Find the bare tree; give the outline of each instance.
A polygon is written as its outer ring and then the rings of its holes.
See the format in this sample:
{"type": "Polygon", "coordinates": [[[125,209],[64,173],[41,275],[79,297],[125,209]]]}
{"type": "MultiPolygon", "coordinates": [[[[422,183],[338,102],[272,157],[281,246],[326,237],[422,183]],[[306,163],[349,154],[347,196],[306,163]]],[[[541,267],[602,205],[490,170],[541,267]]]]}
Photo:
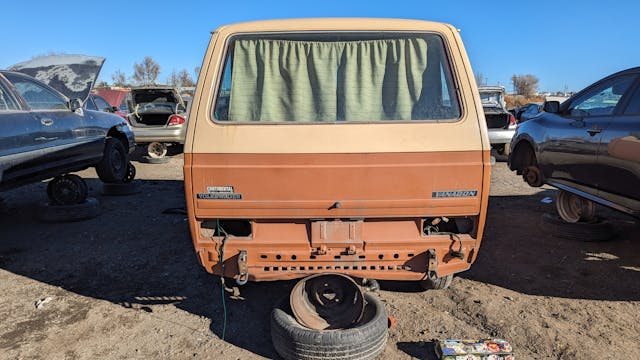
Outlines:
{"type": "Polygon", "coordinates": [[[511,79],[512,81],[515,94],[524,96],[525,97],[532,97],[536,92],[538,87],[539,79],[535,76],[531,74],[521,75],[516,75],[514,74],[511,79]]]}
{"type": "Polygon", "coordinates": [[[194,69],[194,78],[197,82],[197,80],[199,77],[201,71],[201,67],[200,66],[196,66],[194,69]]]}
{"type": "Polygon", "coordinates": [[[141,64],[134,63],[134,73],[133,77],[134,81],[138,84],[144,85],[155,84],[158,76],[160,72],[160,65],[156,62],[149,56],[146,56],[141,64]]]}
{"type": "Polygon", "coordinates": [[[480,72],[476,72],[475,77],[477,86],[483,86],[487,84],[487,80],[485,76],[481,73],[480,72]]]}
{"type": "Polygon", "coordinates": [[[191,87],[195,86],[195,83],[192,78],[188,71],[185,68],[178,73],[178,77],[179,81],[181,87],[191,87]]]}
{"type": "Polygon", "coordinates": [[[191,87],[195,86],[195,84],[189,73],[186,69],[180,70],[178,73],[174,68],[171,73],[167,79],[167,83],[172,86],[181,87],[191,87]]]}
{"type": "Polygon", "coordinates": [[[126,76],[125,73],[118,69],[111,75],[113,86],[123,87],[127,86],[126,76]]]}
{"type": "Polygon", "coordinates": [[[168,85],[175,86],[177,87],[181,85],[179,85],[179,81],[178,74],[175,69],[173,69],[170,74],[166,81],[168,85]]]}

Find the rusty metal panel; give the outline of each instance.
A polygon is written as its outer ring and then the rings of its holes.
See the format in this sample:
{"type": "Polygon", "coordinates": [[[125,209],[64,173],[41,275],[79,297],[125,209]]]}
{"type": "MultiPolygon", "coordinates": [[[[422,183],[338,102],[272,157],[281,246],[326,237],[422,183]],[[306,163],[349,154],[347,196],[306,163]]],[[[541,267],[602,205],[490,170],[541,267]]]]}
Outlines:
{"type": "Polygon", "coordinates": [[[324,245],[331,247],[341,246],[348,247],[353,244],[357,247],[362,247],[363,241],[363,221],[344,221],[336,220],[334,221],[315,221],[311,223],[311,247],[320,247],[324,245]]]}

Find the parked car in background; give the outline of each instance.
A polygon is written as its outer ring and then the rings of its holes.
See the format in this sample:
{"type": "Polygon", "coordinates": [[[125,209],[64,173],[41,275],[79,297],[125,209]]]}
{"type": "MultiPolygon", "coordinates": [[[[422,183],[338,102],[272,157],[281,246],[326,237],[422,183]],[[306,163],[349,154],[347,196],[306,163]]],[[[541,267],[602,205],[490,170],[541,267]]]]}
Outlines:
{"type": "Polygon", "coordinates": [[[115,111],[113,107],[103,97],[94,94],[90,94],[86,101],[85,100],[84,108],[88,110],[99,111],[114,113],[115,111]]]}
{"type": "Polygon", "coordinates": [[[523,105],[519,107],[515,110],[515,117],[518,123],[524,122],[538,115],[543,109],[543,103],[539,103],[530,103],[523,105]]]}
{"type": "Polygon", "coordinates": [[[519,126],[512,141],[512,152],[509,159],[510,168],[523,176],[524,180],[532,186],[551,185],[561,190],[556,203],[560,217],[569,223],[594,218],[595,202],[635,216],[640,216],[640,66],[610,75],[581,91],[562,103],[553,100],[545,103],[543,113],[519,126]]]}
{"type": "MultiPolygon", "coordinates": [[[[74,55],[58,55],[40,58],[11,67],[12,71],[0,71],[0,120],[2,127],[0,138],[0,191],[95,166],[99,178],[104,182],[115,183],[124,181],[129,173],[129,154],[135,147],[134,137],[125,120],[113,114],[81,108],[82,107],[105,59],[74,55]]],[[[78,196],[70,194],[71,190],[78,190],[86,195],[86,183],[84,190],[77,177],[68,177],[62,182],[51,181],[48,190],[49,196],[58,195],[57,200],[72,199],[79,200],[78,196]]]]}
{"type": "Polygon", "coordinates": [[[492,148],[496,150],[499,155],[508,154],[509,150],[508,147],[514,134],[517,124],[514,115],[506,109],[505,100],[505,88],[502,86],[482,86],[478,87],[488,129],[489,139],[492,148]]]}
{"type": "Polygon", "coordinates": [[[125,101],[126,97],[130,90],[126,88],[97,88],[92,91],[92,94],[99,96],[107,102],[111,107],[114,113],[122,117],[128,121],[127,114],[126,103],[125,101]]]}
{"type": "Polygon", "coordinates": [[[146,86],[132,88],[127,99],[128,119],[135,135],[137,144],[146,144],[149,157],[156,158],[162,158],[167,152],[167,144],[178,145],[184,144],[186,125],[186,107],[176,88],[165,86],[146,86]]]}

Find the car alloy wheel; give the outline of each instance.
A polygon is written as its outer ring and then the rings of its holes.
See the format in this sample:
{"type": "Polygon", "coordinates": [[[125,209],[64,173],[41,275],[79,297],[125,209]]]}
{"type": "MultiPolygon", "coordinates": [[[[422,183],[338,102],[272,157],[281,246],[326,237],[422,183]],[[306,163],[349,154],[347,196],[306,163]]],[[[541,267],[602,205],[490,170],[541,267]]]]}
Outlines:
{"type": "Polygon", "coordinates": [[[164,157],[167,153],[167,146],[164,144],[160,142],[153,142],[147,145],[147,151],[150,158],[160,158],[164,157]]]}

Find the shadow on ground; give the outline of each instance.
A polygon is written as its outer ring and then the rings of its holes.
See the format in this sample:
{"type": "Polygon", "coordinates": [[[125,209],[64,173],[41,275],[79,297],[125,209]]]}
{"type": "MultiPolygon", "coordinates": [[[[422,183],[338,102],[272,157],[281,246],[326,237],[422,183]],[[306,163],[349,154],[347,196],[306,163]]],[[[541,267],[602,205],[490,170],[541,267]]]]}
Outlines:
{"type": "MultiPolygon", "coordinates": [[[[73,223],[46,224],[35,221],[35,203],[46,200],[44,183],[34,184],[3,194],[7,211],[0,215],[0,268],[39,281],[85,296],[104,300],[140,311],[153,312],[154,305],[171,304],[190,313],[211,319],[211,332],[222,338],[224,313],[221,304],[220,279],[209,274],[198,264],[190,238],[186,215],[180,213],[162,214],[164,209],[185,207],[183,181],[139,180],[142,192],[131,196],[109,197],[100,195],[101,183],[95,179],[87,179],[91,195],[100,199],[103,214],[94,219],[73,223]]],[[[269,335],[269,313],[276,301],[289,293],[290,282],[251,283],[241,288],[241,296],[247,300],[226,299],[227,321],[225,340],[233,344],[265,357],[272,358],[276,356],[269,335]]],[[[233,280],[227,280],[227,285],[234,286],[233,280]]]]}
{"type": "MultiPolygon", "coordinates": [[[[162,214],[163,209],[184,207],[183,183],[179,181],[140,180],[142,193],[124,197],[100,196],[100,181],[89,179],[92,196],[100,197],[103,213],[97,218],[82,222],[63,224],[41,224],[34,220],[33,204],[45,200],[45,183],[35,184],[3,194],[8,210],[1,216],[0,267],[8,271],[89,297],[106,300],[127,307],[153,313],[153,305],[171,304],[190,313],[211,319],[211,331],[222,338],[224,313],[221,300],[220,280],[204,271],[198,263],[191,243],[186,216],[180,213],[162,214]]],[[[611,211],[604,211],[611,218],[619,235],[615,240],[604,243],[587,243],[557,239],[540,227],[539,221],[542,214],[553,209],[553,205],[540,202],[545,193],[530,196],[492,197],[484,241],[477,261],[463,277],[534,295],[584,299],[619,300],[640,300],[640,257],[636,256],[639,234],[637,222],[611,211]]],[[[240,288],[245,301],[226,299],[227,323],[225,341],[271,359],[276,356],[268,334],[270,310],[277,301],[288,294],[293,282],[280,281],[271,283],[251,283],[240,288]]],[[[386,290],[409,292],[423,291],[416,283],[384,282],[380,285],[386,290]]],[[[399,349],[410,355],[423,354],[432,343],[398,343],[399,349]]]]}
{"type": "Polygon", "coordinates": [[[554,197],[555,190],[548,190],[532,196],[515,196],[491,197],[485,233],[477,261],[468,272],[463,273],[462,277],[499,286],[526,294],[567,298],[603,300],[640,300],[640,257],[637,256],[640,236],[640,227],[637,220],[609,209],[598,207],[598,214],[612,223],[614,231],[613,239],[603,242],[588,242],[558,238],[542,223],[542,215],[546,212],[555,213],[555,204],[540,202],[545,197],[554,197]]]}

